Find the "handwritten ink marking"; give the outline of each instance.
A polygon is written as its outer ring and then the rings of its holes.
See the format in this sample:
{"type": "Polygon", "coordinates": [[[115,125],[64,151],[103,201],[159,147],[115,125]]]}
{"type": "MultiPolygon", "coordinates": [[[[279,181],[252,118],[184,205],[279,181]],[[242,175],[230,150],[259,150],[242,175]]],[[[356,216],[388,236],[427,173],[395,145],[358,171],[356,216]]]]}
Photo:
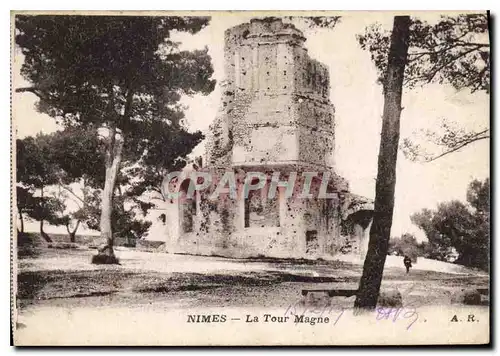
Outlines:
{"type": "Polygon", "coordinates": [[[418,319],[418,314],[416,310],[416,308],[408,308],[407,312],[403,315],[404,318],[409,319],[413,317],[415,317],[413,321],[407,326],[407,331],[418,319]]]}
{"type": "MultiPolygon", "coordinates": [[[[297,325],[299,321],[306,320],[305,315],[308,314],[312,314],[319,315],[319,319],[325,316],[325,315],[332,316],[332,324],[333,326],[337,325],[344,314],[346,310],[352,309],[354,308],[344,307],[336,305],[332,305],[330,300],[326,301],[324,305],[318,304],[309,308],[303,300],[299,300],[294,303],[290,304],[285,311],[284,316],[293,316],[295,319],[295,324],[297,325]]],[[[419,319],[419,315],[417,311],[417,306],[413,305],[409,305],[405,307],[379,307],[375,309],[376,317],[376,321],[385,320],[392,320],[392,322],[396,322],[399,320],[406,320],[410,323],[406,326],[406,330],[409,330],[415,323],[419,319]]],[[[401,293],[401,297],[406,297],[416,288],[416,284],[412,284],[401,293]]],[[[315,317],[306,319],[314,319],[315,317]]]]}
{"type": "Polygon", "coordinates": [[[340,319],[344,313],[344,309],[342,309],[340,313],[336,319],[335,320],[333,324],[334,325],[338,324],[337,323],[340,319]]]}
{"type": "Polygon", "coordinates": [[[397,308],[389,307],[381,307],[376,309],[376,321],[384,320],[388,320],[392,318],[392,322],[394,323],[402,319],[412,319],[406,328],[408,331],[418,319],[418,314],[415,307],[404,307],[397,308]]]}

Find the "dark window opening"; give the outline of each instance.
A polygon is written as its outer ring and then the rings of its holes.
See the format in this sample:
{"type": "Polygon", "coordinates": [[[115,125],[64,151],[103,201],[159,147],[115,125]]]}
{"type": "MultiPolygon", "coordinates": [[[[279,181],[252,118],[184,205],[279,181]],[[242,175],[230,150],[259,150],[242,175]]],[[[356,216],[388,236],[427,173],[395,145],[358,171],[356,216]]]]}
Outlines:
{"type": "Polygon", "coordinates": [[[306,253],[314,253],[318,251],[319,247],[318,241],[317,230],[307,230],[306,233],[306,253]]]}
{"type": "MultiPolygon", "coordinates": [[[[255,190],[249,191],[248,198],[245,199],[244,204],[244,227],[280,227],[279,218],[279,196],[277,193],[272,200],[268,199],[266,192],[260,190],[255,190]]],[[[252,184],[256,184],[256,182],[252,182],[252,184]]]]}
{"type": "Polygon", "coordinates": [[[196,195],[194,192],[192,197],[187,196],[188,191],[191,184],[191,180],[187,179],[181,184],[180,191],[181,199],[179,199],[180,208],[181,208],[182,227],[182,231],[186,233],[194,231],[194,220],[196,213],[196,195]]]}

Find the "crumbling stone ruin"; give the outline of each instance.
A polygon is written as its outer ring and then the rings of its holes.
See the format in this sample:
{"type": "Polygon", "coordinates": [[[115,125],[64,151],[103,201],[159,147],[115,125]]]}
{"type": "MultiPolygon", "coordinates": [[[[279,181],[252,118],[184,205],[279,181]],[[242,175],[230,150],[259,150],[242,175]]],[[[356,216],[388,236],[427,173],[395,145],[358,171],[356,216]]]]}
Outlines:
{"type": "MultiPolygon", "coordinates": [[[[279,187],[274,199],[267,199],[270,184],[260,190],[250,191],[247,200],[242,193],[233,200],[227,194],[214,201],[208,198],[213,188],[205,192],[196,192],[191,198],[176,200],[170,199],[165,213],[166,247],[169,252],[178,252],[239,257],[258,256],[283,257],[316,257],[350,253],[365,256],[368,228],[371,221],[372,205],[369,200],[350,194],[347,182],[335,173],[333,158],[335,134],[334,108],[330,100],[329,70],[322,64],[310,58],[304,45],[305,39],[300,30],[276,17],[254,20],[229,29],[225,32],[225,80],[222,84],[222,97],[219,112],[210,128],[203,168],[196,166],[190,168],[209,172],[214,177],[220,177],[227,171],[235,172],[237,189],[241,193],[246,172],[261,172],[266,174],[270,183],[273,172],[279,172],[279,181],[286,181],[293,172],[297,172],[296,191],[301,191],[307,179],[301,175],[305,172],[318,172],[317,177],[311,178],[313,198],[285,197],[285,187],[279,187]],[[323,179],[328,179],[327,189],[330,199],[318,199],[316,194],[323,179]]],[[[185,179],[169,182],[169,191],[176,190],[185,195],[193,181],[185,179]]]]}

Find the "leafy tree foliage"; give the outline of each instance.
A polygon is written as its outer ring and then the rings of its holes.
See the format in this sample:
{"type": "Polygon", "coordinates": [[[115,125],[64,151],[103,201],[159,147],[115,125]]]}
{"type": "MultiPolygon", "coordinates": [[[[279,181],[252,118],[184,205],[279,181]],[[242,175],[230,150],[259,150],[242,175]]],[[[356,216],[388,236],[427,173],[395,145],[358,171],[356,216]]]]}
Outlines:
{"type": "Polygon", "coordinates": [[[124,195],[130,198],[135,198],[136,203],[140,204],[140,196],[146,192],[157,192],[156,196],[161,199],[163,198],[161,191],[161,184],[166,174],[170,171],[174,171],[181,170],[186,164],[186,156],[191,153],[194,147],[200,143],[204,137],[199,131],[193,133],[189,132],[182,126],[170,126],[166,123],[160,122],[155,122],[148,127],[145,135],[150,139],[137,142],[137,145],[131,144],[137,150],[131,154],[131,158],[125,157],[124,169],[120,172],[122,182],[127,184],[124,190],[124,195]],[[134,158],[140,156],[139,161],[134,158]]]}
{"type": "Polygon", "coordinates": [[[16,161],[17,165],[16,174],[16,178],[18,182],[22,182],[27,188],[34,188],[39,189],[57,183],[60,176],[56,166],[51,159],[50,135],[39,134],[35,137],[28,137],[22,140],[18,139],[16,142],[16,161]]]}
{"type": "Polygon", "coordinates": [[[17,206],[18,212],[21,222],[21,233],[24,232],[24,215],[25,215],[40,222],[40,233],[47,241],[51,241],[50,237],[44,232],[44,222],[46,221],[51,224],[56,225],[64,224],[65,221],[62,216],[65,206],[63,201],[53,196],[48,196],[47,188],[59,182],[61,175],[57,165],[54,164],[51,155],[51,147],[50,136],[40,134],[35,137],[29,137],[23,140],[16,140],[16,159],[17,173],[16,178],[17,206]]]}
{"type": "MultiPolygon", "coordinates": [[[[113,205],[112,225],[115,236],[125,239],[130,245],[134,245],[136,240],[142,238],[147,232],[151,225],[151,221],[145,221],[138,212],[138,205],[128,200],[126,196],[115,194],[113,205]]],[[[100,215],[101,195],[99,190],[88,190],[86,200],[85,219],[83,220],[89,228],[96,230],[100,230],[100,215]]],[[[144,216],[146,211],[142,211],[144,216]]]]}
{"type": "Polygon", "coordinates": [[[413,161],[428,162],[434,161],[442,157],[457,151],[475,142],[487,139],[489,139],[490,135],[489,129],[483,129],[479,131],[467,131],[448,120],[442,122],[439,132],[428,130],[421,130],[420,135],[424,136],[426,141],[424,146],[432,148],[424,148],[422,144],[408,138],[403,139],[401,147],[403,152],[407,158],[413,161]]]}
{"type": "MultiPolygon", "coordinates": [[[[394,202],[395,171],[400,131],[401,100],[404,84],[410,87],[435,81],[439,83],[447,82],[457,89],[468,88],[472,91],[481,90],[489,91],[489,42],[484,40],[488,27],[488,18],[486,14],[467,15],[452,17],[442,17],[438,25],[430,25],[418,19],[411,20],[409,16],[395,16],[393,28],[390,36],[375,26],[369,27],[364,35],[357,36],[361,47],[370,51],[371,56],[380,75],[379,80],[383,84],[384,98],[384,106],[376,188],[374,220],[370,232],[370,240],[355,304],[357,310],[375,308],[379,294],[385,260],[388,248],[394,202]]],[[[461,143],[453,142],[449,152],[458,147],[461,143]]]]}
{"type": "Polygon", "coordinates": [[[89,204],[88,194],[90,189],[95,189],[102,188],[104,184],[104,156],[102,143],[98,138],[96,128],[91,125],[87,127],[71,126],[59,131],[57,131],[49,135],[50,148],[49,158],[54,166],[59,170],[59,180],[57,183],[57,195],[59,200],[68,202],[70,200],[79,207],[75,210],[65,213],[63,217],[63,222],[66,227],[71,242],[75,242],[76,237],[76,233],[81,223],[87,223],[90,217],[88,213],[92,210],[89,204]],[[82,186],[81,193],[75,192],[71,185],[77,183],[82,186]]]}
{"type": "Polygon", "coordinates": [[[305,25],[310,28],[334,28],[341,20],[341,16],[285,16],[284,19],[295,23],[300,23],[305,25]]]}
{"type": "MultiPolygon", "coordinates": [[[[79,127],[70,127],[55,134],[56,138],[53,142],[54,156],[62,171],[65,172],[66,182],[71,183],[77,180],[82,184],[81,194],[77,194],[67,185],[62,187],[66,193],[66,199],[72,199],[78,204],[79,209],[67,216],[74,221],[75,228],[72,232],[67,225],[68,233],[73,240],[78,223],[83,222],[87,227],[100,231],[101,196],[105,178],[103,145],[94,128],[85,130],[79,127]]],[[[160,140],[153,139],[153,142],[146,147],[140,148],[146,153],[139,163],[132,158],[140,153],[126,151],[125,157],[122,163],[122,170],[118,173],[116,190],[113,202],[113,210],[111,222],[115,236],[131,239],[139,238],[143,236],[151,224],[138,218],[137,209],[145,215],[152,204],[141,200],[139,196],[154,185],[157,181],[151,179],[146,183],[142,177],[148,178],[151,166],[143,166],[145,158],[153,155],[160,156],[163,149],[168,148],[166,140],[171,136],[167,135],[160,140]],[[123,205],[129,206],[126,210],[123,205]]],[[[162,163],[171,163],[159,158],[156,164],[159,168],[162,163]]],[[[192,149],[188,144],[181,148],[183,152],[192,149]]],[[[176,155],[180,150],[171,149],[167,152],[176,155]]],[[[151,134],[160,136],[163,132],[158,130],[151,134]]],[[[162,158],[171,156],[166,152],[162,158]]],[[[187,135],[191,134],[181,131],[187,135]]]]}
{"type": "Polygon", "coordinates": [[[489,232],[490,222],[489,224],[490,202],[489,195],[490,187],[489,178],[483,182],[475,180],[470,183],[467,192],[467,204],[457,201],[452,201],[439,204],[436,210],[425,209],[411,216],[412,222],[424,231],[429,241],[428,257],[440,260],[448,261],[454,250],[459,254],[456,262],[467,266],[488,269],[489,261],[489,243],[490,239],[489,232]]]}
{"type": "MultiPolygon", "coordinates": [[[[481,90],[489,92],[490,84],[490,47],[488,35],[488,17],[486,13],[468,14],[456,16],[442,16],[438,22],[433,24],[413,18],[410,28],[409,49],[408,58],[405,70],[405,77],[404,84],[411,88],[416,86],[434,82],[451,84],[458,90],[467,88],[472,91],[481,90]]],[[[360,44],[363,49],[369,50],[373,61],[382,78],[387,66],[390,33],[383,31],[380,25],[376,24],[368,27],[366,33],[357,37],[360,44]]]]}
{"type": "MultiPolygon", "coordinates": [[[[483,13],[452,16],[444,16],[434,25],[413,17],[410,31],[408,59],[406,63],[404,85],[409,88],[430,83],[440,83],[449,84],[458,90],[467,89],[473,92],[482,91],[489,93],[490,89],[490,48],[488,32],[488,15],[483,13]]],[[[437,152],[428,152],[419,144],[407,138],[403,140],[402,150],[409,159],[429,162],[456,151],[474,142],[489,138],[489,129],[485,128],[477,131],[467,132],[460,128],[445,122],[442,127],[441,133],[433,132],[422,133],[434,147],[437,152]]],[[[369,50],[373,61],[382,79],[386,69],[389,45],[389,33],[383,31],[380,25],[373,25],[368,27],[363,35],[358,36],[358,41],[363,49],[369,50]]]]}
{"type": "Polygon", "coordinates": [[[472,207],[479,215],[484,216],[485,219],[489,219],[490,207],[490,181],[488,177],[484,182],[477,180],[473,180],[469,185],[467,192],[467,201],[472,207]]]}
{"type": "MultiPolygon", "coordinates": [[[[16,44],[22,49],[25,59],[21,73],[33,86],[17,90],[35,93],[40,99],[37,109],[53,117],[67,127],[78,126],[95,127],[104,148],[104,183],[101,200],[100,232],[108,243],[99,252],[113,257],[113,234],[112,229],[113,201],[117,184],[127,184],[127,174],[120,175],[125,161],[129,167],[147,157],[155,139],[170,132],[183,131],[182,120],[184,116],[179,100],[183,94],[209,93],[214,89],[215,81],[210,79],[213,71],[207,49],[192,51],[180,51],[179,44],[169,40],[172,30],[197,33],[208,23],[209,17],[145,17],[113,16],[41,16],[16,16],[16,44]]],[[[187,135],[191,142],[196,141],[199,134],[187,135]]],[[[146,182],[149,175],[140,177],[146,182]]]]}
{"type": "Polygon", "coordinates": [[[20,222],[20,230],[18,226],[18,234],[24,234],[24,214],[30,215],[34,205],[33,198],[33,193],[29,191],[30,190],[21,186],[19,180],[16,185],[16,205],[19,218],[20,222]]]}
{"type": "MultiPolygon", "coordinates": [[[[101,199],[100,195],[104,184],[104,172],[98,168],[103,168],[104,156],[101,143],[92,128],[87,130],[77,127],[72,127],[49,134],[40,134],[35,138],[29,137],[23,140],[18,140],[18,179],[20,183],[17,188],[17,203],[20,216],[26,215],[31,219],[48,221],[50,224],[65,225],[71,242],[75,241],[77,230],[81,223],[94,230],[99,230],[100,209],[101,199]],[[46,192],[50,192],[50,197],[46,196],[42,199],[35,197],[35,186],[29,186],[30,182],[35,182],[39,190],[41,182],[46,192]],[[69,200],[78,208],[71,211],[66,210],[69,200]],[[43,209],[39,208],[42,201],[46,202],[43,209]],[[50,167],[52,174],[48,174],[46,167],[50,167]],[[30,173],[37,170],[43,175],[30,173]],[[43,152],[39,146],[43,142],[43,152]]],[[[187,155],[192,147],[189,140],[191,136],[201,139],[201,135],[181,131],[177,134],[162,136],[148,146],[147,153],[141,161],[146,167],[125,167],[120,173],[118,191],[114,198],[114,209],[112,217],[112,225],[116,236],[132,240],[141,238],[152,224],[139,218],[140,212],[144,216],[153,204],[140,199],[140,195],[149,190],[160,191],[161,176],[166,173],[166,167],[179,170],[186,161],[177,158],[187,155]],[[163,154],[165,147],[169,150],[163,154]]],[[[21,231],[25,222],[21,217],[21,231]]]]}
{"type": "Polygon", "coordinates": [[[415,237],[412,234],[406,233],[399,237],[392,238],[389,242],[389,248],[388,255],[409,256],[412,260],[416,260],[420,256],[425,256],[425,243],[418,243],[415,237]]]}
{"type": "Polygon", "coordinates": [[[42,230],[44,221],[54,225],[65,225],[72,240],[74,239],[79,222],[85,220],[85,211],[83,207],[74,212],[68,214],[66,210],[67,206],[67,192],[71,193],[72,197],[84,202],[84,200],[72,191],[70,184],[78,181],[82,178],[89,179],[95,169],[86,159],[98,163],[99,153],[97,148],[89,151],[86,133],[81,130],[70,130],[66,131],[60,131],[50,134],[39,134],[35,137],[29,137],[17,140],[17,206],[21,222],[21,233],[24,229],[24,215],[41,223],[41,235],[50,241],[50,237],[42,230]],[[73,230],[69,229],[72,218],[77,220],[73,230]]]}
{"type": "Polygon", "coordinates": [[[65,184],[70,184],[77,181],[82,180],[84,186],[89,186],[102,189],[104,185],[104,159],[105,159],[103,142],[98,137],[98,132],[96,127],[90,125],[86,127],[72,126],[68,127],[63,130],[47,135],[50,139],[50,159],[53,165],[59,167],[61,176],[60,183],[65,184]]]}

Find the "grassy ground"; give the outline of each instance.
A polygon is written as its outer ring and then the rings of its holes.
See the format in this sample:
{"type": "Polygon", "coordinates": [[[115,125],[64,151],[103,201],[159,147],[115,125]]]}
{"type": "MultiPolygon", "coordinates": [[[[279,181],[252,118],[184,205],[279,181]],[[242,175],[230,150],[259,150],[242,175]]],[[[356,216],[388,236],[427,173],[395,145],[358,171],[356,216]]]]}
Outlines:
{"type": "Polygon", "coordinates": [[[384,340],[400,344],[397,332],[407,333],[410,325],[415,328],[415,335],[427,335],[419,343],[443,343],[439,335],[454,335],[457,331],[449,321],[455,315],[473,315],[482,322],[472,327],[467,323],[460,324],[472,340],[482,340],[487,333],[489,312],[487,307],[456,305],[449,307],[453,296],[468,288],[488,288],[488,277],[477,273],[455,274],[413,269],[408,275],[402,267],[389,267],[385,269],[382,290],[397,288],[401,293],[405,309],[400,312],[398,321],[386,320],[374,328],[377,312],[361,317],[352,315],[353,297],[336,297],[326,300],[330,305],[321,307],[302,304],[302,289],[356,289],[362,270],[361,264],[337,261],[285,260],[264,258],[246,259],[233,259],[149,252],[122,247],[115,248],[122,265],[94,265],[89,262],[97,250],[87,248],[55,249],[40,244],[20,249],[17,273],[17,313],[14,317],[15,324],[14,337],[16,345],[190,345],[255,344],[258,339],[273,345],[278,344],[337,343],[343,336],[348,344],[377,343],[384,340]],[[316,317],[318,312],[335,320],[343,316],[338,326],[332,323],[312,328],[311,325],[251,323],[245,321],[249,313],[256,315],[268,313],[278,316],[303,314],[316,317]],[[206,315],[226,315],[227,324],[192,324],[187,316],[206,315]],[[428,332],[430,323],[439,333],[428,332]]]}
{"type": "MultiPolygon", "coordinates": [[[[112,306],[136,306],[159,303],[175,303],[177,307],[210,306],[230,307],[235,306],[284,307],[300,300],[302,289],[356,289],[361,273],[361,266],[339,261],[325,261],[262,259],[228,259],[220,257],[208,257],[142,252],[119,247],[117,253],[121,262],[121,266],[98,266],[90,264],[90,259],[96,250],[84,249],[57,250],[39,246],[20,259],[17,277],[18,289],[18,305],[21,311],[43,306],[87,307],[112,306]]],[[[487,276],[451,274],[414,270],[406,274],[403,268],[386,268],[383,281],[383,288],[398,288],[403,294],[404,303],[423,305],[446,305],[450,303],[452,295],[467,287],[488,288],[487,276]]],[[[338,298],[337,304],[352,306],[352,298],[338,298]]]]}

